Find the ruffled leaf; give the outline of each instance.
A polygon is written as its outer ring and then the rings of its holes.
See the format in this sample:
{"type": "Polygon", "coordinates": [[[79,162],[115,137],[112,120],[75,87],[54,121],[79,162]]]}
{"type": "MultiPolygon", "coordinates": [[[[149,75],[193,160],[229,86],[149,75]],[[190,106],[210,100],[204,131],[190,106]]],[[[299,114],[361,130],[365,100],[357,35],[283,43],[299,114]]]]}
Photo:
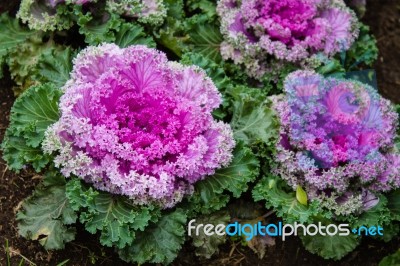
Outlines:
{"type": "Polygon", "coordinates": [[[143,231],[150,221],[154,221],[159,215],[159,210],[152,207],[141,207],[132,205],[127,197],[116,197],[109,193],[94,190],[90,187],[85,186],[79,179],[74,179],[67,183],[66,193],[73,209],[80,213],[79,219],[82,224],[84,224],[87,231],[93,234],[100,231],[100,240],[101,244],[109,247],[114,246],[121,248],[131,244],[135,240],[136,231],[140,230],[143,231]]]}
{"type": "Polygon", "coordinates": [[[57,87],[62,87],[70,77],[70,73],[72,70],[72,60],[76,56],[76,52],[72,48],[68,47],[62,50],[55,48],[50,49],[45,51],[39,59],[37,69],[37,73],[34,78],[41,82],[48,82],[52,83],[57,87]]]}
{"type": "Polygon", "coordinates": [[[347,71],[355,70],[361,63],[368,66],[372,66],[375,61],[376,61],[378,57],[378,53],[377,42],[373,36],[369,34],[369,27],[363,24],[361,24],[359,37],[356,41],[350,48],[347,52],[344,64],[347,71]]]}
{"type": "Polygon", "coordinates": [[[48,126],[57,121],[59,117],[58,108],[58,102],[61,95],[61,92],[51,84],[45,84],[39,86],[31,87],[15,101],[14,105],[11,110],[11,114],[10,125],[6,132],[2,145],[3,157],[10,169],[18,171],[23,168],[25,164],[32,164],[36,171],[40,171],[50,160],[49,155],[44,155],[40,147],[40,145],[44,137],[44,133],[48,126]]]}
{"type": "Polygon", "coordinates": [[[17,215],[19,234],[28,239],[36,240],[47,249],[62,249],[67,242],[74,240],[75,236],[75,229],[67,226],[76,222],[77,216],[69,204],[69,202],[65,195],[65,178],[54,172],[48,172],[45,176],[44,185],[37,187],[32,196],[25,200],[22,206],[23,210],[19,211],[17,215]]]}
{"type": "Polygon", "coordinates": [[[97,45],[104,42],[108,42],[111,43],[115,41],[115,30],[118,30],[120,28],[122,21],[117,15],[109,14],[100,10],[98,16],[94,16],[90,13],[82,14],[82,6],[76,5],[74,9],[74,13],[78,18],[76,23],[80,26],[79,33],[85,36],[85,42],[89,45],[97,45]]]}
{"type": "Polygon", "coordinates": [[[300,236],[304,246],[310,253],[316,254],[326,259],[330,259],[339,260],[356,248],[359,243],[359,238],[355,235],[351,234],[347,236],[341,236],[337,235],[331,236],[326,235],[326,236],[317,235],[313,236],[300,236]]]}
{"type": "Polygon", "coordinates": [[[130,23],[123,23],[120,28],[117,32],[115,37],[115,41],[114,43],[118,45],[122,48],[129,47],[127,46],[134,45],[139,45],[139,44],[148,46],[155,49],[156,45],[153,39],[145,34],[143,27],[130,23]]]}
{"type": "Polygon", "coordinates": [[[205,204],[213,200],[216,195],[222,193],[226,190],[232,193],[234,197],[239,197],[248,187],[248,183],[254,181],[259,173],[259,162],[249,148],[245,147],[243,143],[239,141],[233,153],[233,160],[229,166],[225,168],[217,170],[213,176],[208,177],[204,180],[197,182],[195,188],[195,193],[201,194],[200,195],[205,204]]]}
{"type": "Polygon", "coordinates": [[[302,223],[304,223],[312,221],[313,217],[321,212],[319,205],[317,201],[312,201],[306,206],[302,204],[298,201],[296,197],[296,193],[292,191],[285,187],[284,182],[280,178],[272,176],[267,176],[260,180],[260,181],[255,187],[252,192],[255,201],[266,200],[266,208],[274,208],[278,217],[283,217],[286,222],[291,223],[296,221],[302,223]],[[289,190],[291,192],[286,192],[289,190]]]}
{"type": "MultiPolygon", "coordinates": [[[[204,233],[204,230],[200,230],[200,234],[196,235],[192,230],[191,235],[193,240],[193,244],[196,248],[195,253],[198,256],[202,257],[209,258],[213,255],[219,251],[219,246],[226,242],[226,234],[221,236],[216,234],[209,236],[204,233]]],[[[230,214],[226,211],[219,211],[221,212],[216,212],[210,215],[196,217],[196,222],[192,225],[205,224],[212,224],[215,226],[222,224],[227,225],[230,220],[230,214]]]]}
{"type": "Polygon", "coordinates": [[[177,256],[178,252],[185,240],[186,229],[185,226],[187,218],[184,211],[181,209],[177,209],[169,214],[165,214],[157,223],[152,224],[142,232],[138,232],[135,240],[133,244],[119,251],[119,254],[122,259],[128,262],[135,262],[139,264],[147,263],[160,263],[167,264],[172,262],[177,256]]]}
{"type": "Polygon", "coordinates": [[[38,31],[51,31],[69,29],[73,24],[72,19],[71,21],[70,11],[66,5],[61,5],[53,6],[46,1],[28,0],[22,0],[17,16],[24,23],[28,24],[28,28],[38,31]]]}
{"type": "Polygon", "coordinates": [[[157,32],[156,37],[157,42],[168,49],[172,52],[179,57],[181,57],[185,49],[186,51],[186,44],[183,42],[189,38],[185,32],[184,34],[184,26],[182,22],[185,16],[183,8],[184,8],[183,1],[181,0],[165,0],[164,2],[167,7],[167,17],[164,24],[162,28],[157,32]]]}
{"type": "Polygon", "coordinates": [[[0,16],[0,79],[2,75],[2,67],[7,56],[10,50],[17,47],[35,34],[33,31],[27,30],[20,26],[18,20],[10,17],[8,14],[5,13],[0,16]]]}
{"type": "Polygon", "coordinates": [[[398,251],[391,255],[387,256],[380,261],[379,266],[391,266],[400,265],[400,248],[398,251]]]}
{"type": "Polygon", "coordinates": [[[207,58],[201,55],[201,54],[189,52],[190,53],[186,53],[182,56],[181,63],[188,65],[196,65],[200,67],[205,70],[207,74],[213,81],[219,90],[223,90],[230,86],[230,81],[225,72],[222,66],[207,58]]]}
{"type": "Polygon", "coordinates": [[[388,203],[388,199],[384,196],[380,196],[379,199],[379,203],[372,208],[364,212],[360,215],[354,218],[355,221],[352,223],[352,227],[359,228],[357,227],[366,226],[370,226],[383,225],[391,222],[391,216],[390,211],[387,206],[388,203]]]}
{"type": "Polygon", "coordinates": [[[265,99],[266,97],[257,89],[244,88],[247,90],[244,93],[242,87],[237,87],[228,92],[234,98],[233,107],[233,114],[231,123],[230,123],[233,130],[235,139],[244,141],[248,145],[253,145],[260,142],[267,144],[274,143],[278,136],[279,124],[272,109],[271,110],[270,105],[265,99]]]}
{"type": "Polygon", "coordinates": [[[191,22],[188,23],[187,29],[186,29],[190,37],[189,44],[191,51],[202,54],[204,56],[218,63],[221,62],[222,58],[220,52],[220,46],[222,42],[222,36],[219,27],[213,24],[207,22],[199,21],[195,18],[192,18],[191,22]]]}
{"type": "Polygon", "coordinates": [[[392,215],[395,220],[400,220],[400,189],[398,189],[394,191],[387,195],[388,201],[388,208],[390,211],[392,215]]]}

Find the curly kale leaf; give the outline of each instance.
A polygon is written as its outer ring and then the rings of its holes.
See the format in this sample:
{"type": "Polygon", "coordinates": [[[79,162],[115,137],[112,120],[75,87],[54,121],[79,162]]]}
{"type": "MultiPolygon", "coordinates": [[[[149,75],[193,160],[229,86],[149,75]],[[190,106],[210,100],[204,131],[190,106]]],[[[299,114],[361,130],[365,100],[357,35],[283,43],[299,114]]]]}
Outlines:
{"type": "Polygon", "coordinates": [[[186,229],[185,226],[187,218],[184,210],[180,209],[175,209],[177,210],[164,215],[155,223],[151,224],[143,231],[137,233],[136,238],[132,244],[118,251],[121,258],[128,262],[135,262],[139,264],[147,263],[158,263],[169,264],[175,259],[185,240],[186,229]]]}
{"type": "Polygon", "coordinates": [[[73,179],[67,183],[66,195],[70,202],[72,208],[79,213],[79,220],[85,227],[87,231],[93,234],[100,231],[100,240],[101,244],[110,247],[115,246],[121,249],[128,245],[132,244],[135,239],[137,231],[143,231],[151,221],[156,221],[160,214],[159,210],[151,206],[145,207],[135,206],[131,204],[128,198],[120,196],[116,196],[109,193],[94,190],[94,189],[85,185],[79,179],[73,179]]]}
{"type": "MultiPolygon", "coordinates": [[[[219,235],[215,234],[210,236],[205,234],[204,230],[200,230],[200,234],[196,236],[195,232],[191,232],[191,237],[193,240],[193,244],[196,248],[195,253],[198,256],[202,257],[209,258],[213,255],[219,251],[219,246],[226,242],[226,235],[219,235]]],[[[215,212],[209,215],[204,215],[196,218],[196,222],[192,225],[207,224],[212,224],[215,226],[222,224],[226,226],[229,222],[231,218],[227,211],[218,211],[220,212],[215,212]]]]}
{"type": "Polygon", "coordinates": [[[58,103],[61,93],[53,84],[44,84],[43,85],[31,87],[20,96],[15,102],[11,110],[10,125],[6,131],[2,145],[3,157],[10,169],[18,171],[22,169],[27,164],[31,164],[34,168],[38,172],[46,166],[50,160],[50,156],[43,153],[40,147],[45,132],[48,127],[59,119],[58,103]]]}
{"type": "Polygon", "coordinates": [[[20,26],[18,20],[11,17],[5,13],[0,16],[0,79],[3,75],[2,71],[2,67],[5,61],[9,54],[10,50],[15,48],[24,43],[30,38],[36,34],[38,34],[33,31],[28,30],[20,26]]]}
{"type": "Polygon", "coordinates": [[[186,31],[190,37],[187,41],[190,51],[198,53],[218,63],[222,62],[222,58],[220,52],[220,46],[223,40],[219,27],[215,23],[211,23],[206,19],[204,19],[199,16],[195,16],[189,19],[185,26],[186,31]]]}
{"type": "Polygon", "coordinates": [[[72,63],[73,59],[76,55],[76,51],[69,47],[63,49],[59,49],[59,47],[54,47],[44,51],[38,61],[36,73],[34,79],[40,82],[46,82],[53,83],[57,87],[61,88],[66,82],[70,77],[70,73],[72,69],[72,63]]]}
{"type": "Polygon", "coordinates": [[[351,233],[346,236],[335,235],[331,236],[323,236],[318,234],[313,236],[308,235],[306,236],[300,236],[301,239],[306,250],[314,254],[316,254],[326,259],[330,259],[339,260],[352,251],[358,246],[359,242],[359,237],[351,233]]]}
{"type": "Polygon", "coordinates": [[[391,266],[400,265],[400,248],[398,251],[391,255],[387,256],[380,261],[379,266],[391,266]]]}
{"type": "Polygon", "coordinates": [[[49,171],[45,175],[43,184],[36,188],[32,196],[25,200],[20,211],[17,214],[19,234],[26,238],[33,240],[37,240],[47,249],[62,249],[67,242],[74,240],[75,236],[75,229],[67,226],[75,223],[77,216],[71,207],[65,193],[66,187],[66,183],[64,177],[53,171],[49,171]]]}
{"type": "MultiPolygon", "coordinates": [[[[284,181],[278,177],[270,176],[266,176],[260,180],[258,184],[254,188],[252,192],[254,201],[266,200],[266,208],[274,208],[278,217],[282,217],[288,223],[298,222],[302,223],[313,222],[313,218],[317,215],[322,213],[322,212],[317,201],[312,201],[307,204],[309,205],[304,205],[297,200],[296,196],[296,192],[285,186],[284,181]]],[[[326,216],[330,216],[327,213],[326,216]]]]}
{"type": "Polygon", "coordinates": [[[246,145],[252,146],[258,143],[262,143],[268,145],[274,143],[278,136],[279,124],[275,115],[261,90],[238,86],[228,92],[233,98],[233,115],[231,123],[230,123],[233,130],[235,139],[244,141],[246,145]]]}
{"type": "Polygon", "coordinates": [[[234,197],[239,197],[243,192],[247,190],[249,183],[255,180],[259,173],[259,162],[250,149],[245,146],[242,142],[239,142],[236,147],[233,153],[233,160],[228,167],[217,170],[214,175],[196,183],[195,190],[197,194],[198,192],[205,203],[209,202],[216,194],[220,194],[227,190],[232,193],[234,197]]]}

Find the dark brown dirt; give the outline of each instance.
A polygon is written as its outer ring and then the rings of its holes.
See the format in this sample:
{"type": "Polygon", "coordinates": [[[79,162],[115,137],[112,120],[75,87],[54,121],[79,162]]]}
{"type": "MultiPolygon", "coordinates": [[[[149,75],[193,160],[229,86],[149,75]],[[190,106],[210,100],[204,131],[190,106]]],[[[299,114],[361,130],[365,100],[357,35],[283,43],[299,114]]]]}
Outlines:
{"type": "MultiPolygon", "coordinates": [[[[28,260],[38,265],[55,265],[68,259],[69,261],[66,265],[72,266],[97,265],[128,265],[120,260],[113,250],[99,245],[97,237],[89,234],[79,226],[77,239],[66,246],[65,250],[47,252],[37,242],[26,240],[18,236],[15,214],[21,201],[32,193],[32,189],[39,182],[34,173],[27,171],[16,174],[8,171],[4,161],[0,159],[0,265],[7,265],[5,250],[6,240],[10,248],[11,265],[18,265],[25,256],[25,265],[29,265],[28,260]]],[[[348,265],[354,266],[361,265],[366,266],[377,265],[382,258],[400,248],[400,237],[388,243],[367,239],[365,239],[358,248],[339,262],[327,261],[304,250],[299,239],[292,237],[285,242],[277,241],[276,245],[268,249],[265,257],[261,260],[249,249],[230,243],[224,245],[220,253],[209,260],[201,261],[195,257],[193,249],[190,244],[186,244],[173,265],[296,265],[348,265]]],[[[384,96],[396,103],[400,103],[400,51],[400,1],[390,0],[372,0],[368,2],[367,13],[364,20],[371,28],[378,40],[380,55],[376,66],[379,89],[384,96]]],[[[14,100],[11,88],[13,83],[3,78],[0,82],[0,140],[2,140],[9,120],[9,112],[14,100]]],[[[14,5],[11,0],[8,5],[14,5]]],[[[0,3],[0,13],[3,8],[0,3]]]]}

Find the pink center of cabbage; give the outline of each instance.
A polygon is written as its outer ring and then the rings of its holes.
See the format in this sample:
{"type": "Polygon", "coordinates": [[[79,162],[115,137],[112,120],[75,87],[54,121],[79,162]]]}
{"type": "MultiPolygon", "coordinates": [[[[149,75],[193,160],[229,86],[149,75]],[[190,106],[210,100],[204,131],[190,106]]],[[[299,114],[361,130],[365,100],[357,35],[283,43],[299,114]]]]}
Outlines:
{"type": "Polygon", "coordinates": [[[313,33],[315,26],[313,20],[317,14],[317,10],[314,4],[309,1],[305,0],[264,0],[259,8],[261,9],[260,16],[257,21],[262,24],[272,40],[278,40],[290,46],[294,44],[296,40],[302,40],[313,33]]]}

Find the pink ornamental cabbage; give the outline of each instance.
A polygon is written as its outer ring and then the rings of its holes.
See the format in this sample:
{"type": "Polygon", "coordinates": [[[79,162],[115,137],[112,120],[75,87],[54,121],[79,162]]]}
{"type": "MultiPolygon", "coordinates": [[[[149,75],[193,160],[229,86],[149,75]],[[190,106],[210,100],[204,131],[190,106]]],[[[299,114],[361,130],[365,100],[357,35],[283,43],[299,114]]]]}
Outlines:
{"type": "Polygon", "coordinates": [[[96,188],[118,194],[129,196],[137,204],[157,203],[165,207],[171,207],[186,194],[191,193],[193,184],[209,175],[214,174],[216,169],[227,166],[232,158],[232,150],[235,144],[232,131],[229,125],[214,120],[211,112],[221,104],[221,96],[214,84],[199,67],[185,66],[175,62],[169,62],[164,53],[139,45],[122,49],[113,44],[104,44],[97,47],[88,47],[79,54],[75,60],[71,78],[63,88],[64,94],[60,101],[61,118],[47,130],[43,148],[46,153],[56,153],[55,163],[66,177],[75,175],[93,184],[96,188]]]}
{"type": "Polygon", "coordinates": [[[276,160],[278,165],[275,171],[295,189],[301,185],[307,192],[310,198],[321,200],[322,205],[333,210],[338,213],[345,214],[364,210],[372,207],[377,203],[376,194],[383,191],[387,191],[400,187],[400,155],[395,146],[396,129],[398,125],[398,116],[388,100],[383,99],[372,87],[356,81],[331,78],[326,79],[320,75],[310,71],[296,71],[288,76],[285,80],[284,85],[286,96],[273,98],[274,106],[281,121],[280,140],[277,146],[276,160]]]}
{"type": "Polygon", "coordinates": [[[249,75],[256,78],[260,78],[265,74],[277,70],[284,62],[305,63],[307,58],[320,52],[328,56],[348,49],[358,35],[358,23],[354,12],[346,6],[342,0],[219,0],[217,11],[221,19],[221,31],[225,39],[221,46],[221,53],[224,59],[231,59],[237,64],[244,64],[249,75]]]}

